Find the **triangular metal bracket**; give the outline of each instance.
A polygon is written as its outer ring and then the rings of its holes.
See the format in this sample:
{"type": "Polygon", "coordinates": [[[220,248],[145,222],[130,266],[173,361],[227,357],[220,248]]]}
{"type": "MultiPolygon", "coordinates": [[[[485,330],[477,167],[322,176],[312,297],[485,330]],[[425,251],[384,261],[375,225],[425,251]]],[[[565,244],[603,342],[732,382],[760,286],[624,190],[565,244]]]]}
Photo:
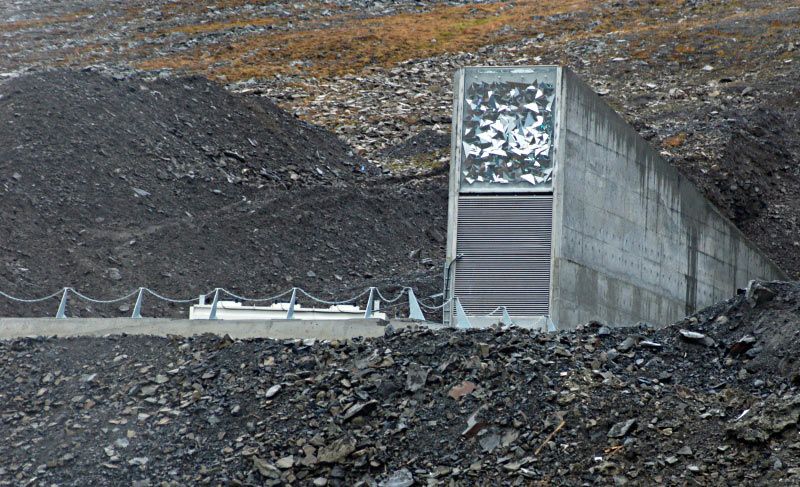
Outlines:
{"type": "Polygon", "coordinates": [[[509,326],[513,325],[513,321],[512,321],[507,309],[504,305],[502,308],[502,316],[501,323],[504,325],[509,326]]]}
{"type": "Polygon", "coordinates": [[[549,315],[547,315],[546,318],[546,328],[548,332],[556,332],[556,328],[555,323],[554,323],[549,315]]]}
{"type": "Polygon", "coordinates": [[[217,311],[219,295],[220,288],[215,288],[215,290],[213,300],[211,305],[210,314],[208,319],[211,320],[216,320],[217,318],[217,311]]]}
{"type": "Polygon", "coordinates": [[[416,298],[413,289],[409,288],[408,287],[409,313],[409,318],[413,320],[425,321],[426,319],[416,298]]]}
{"type": "Polygon", "coordinates": [[[456,323],[457,328],[472,328],[471,324],[462,306],[458,297],[455,297],[456,317],[457,318],[456,323]]]}
{"type": "Polygon", "coordinates": [[[374,292],[375,288],[374,287],[370,287],[369,296],[367,306],[365,311],[364,318],[367,319],[371,318],[373,312],[374,292]]]}
{"type": "Polygon", "coordinates": [[[136,302],[131,316],[132,319],[142,319],[141,312],[142,302],[143,300],[144,288],[140,287],[136,302]]]}
{"type": "Polygon", "coordinates": [[[68,299],[68,295],[70,288],[64,287],[62,297],[56,315],[56,319],[67,319],[66,312],[66,307],[68,299]]]}
{"type": "Polygon", "coordinates": [[[296,294],[297,288],[293,288],[292,291],[291,297],[288,309],[286,319],[289,320],[293,319],[295,306],[296,302],[296,294]]]}

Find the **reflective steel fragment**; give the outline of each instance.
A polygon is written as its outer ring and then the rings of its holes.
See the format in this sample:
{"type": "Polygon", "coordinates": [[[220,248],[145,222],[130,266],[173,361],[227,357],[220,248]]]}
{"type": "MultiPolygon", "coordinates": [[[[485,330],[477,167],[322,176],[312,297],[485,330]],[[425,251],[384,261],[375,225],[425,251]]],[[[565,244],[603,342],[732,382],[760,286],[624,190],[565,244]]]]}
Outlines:
{"type": "Polygon", "coordinates": [[[555,89],[553,84],[539,81],[526,82],[506,81],[474,81],[466,87],[462,133],[462,185],[500,185],[549,186],[552,175],[552,151],[554,116],[553,112],[555,89]]]}

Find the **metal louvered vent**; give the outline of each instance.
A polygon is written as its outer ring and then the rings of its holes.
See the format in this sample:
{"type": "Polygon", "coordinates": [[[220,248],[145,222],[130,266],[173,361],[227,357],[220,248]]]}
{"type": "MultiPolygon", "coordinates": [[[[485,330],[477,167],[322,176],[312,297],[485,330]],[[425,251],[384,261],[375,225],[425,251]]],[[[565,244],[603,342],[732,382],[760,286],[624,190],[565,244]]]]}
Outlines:
{"type": "Polygon", "coordinates": [[[458,297],[468,315],[487,315],[500,306],[506,306],[511,316],[539,316],[549,314],[549,299],[552,221],[552,195],[536,196],[459,196],[456,251],[463,255],[455,265],[454,295],[458,297]]]}

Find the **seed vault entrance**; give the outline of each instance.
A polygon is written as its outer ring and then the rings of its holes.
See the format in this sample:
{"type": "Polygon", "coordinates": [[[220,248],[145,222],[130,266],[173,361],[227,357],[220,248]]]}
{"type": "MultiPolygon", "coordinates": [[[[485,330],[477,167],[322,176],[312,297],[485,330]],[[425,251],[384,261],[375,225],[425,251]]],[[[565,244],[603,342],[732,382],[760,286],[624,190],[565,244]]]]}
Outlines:
{"type": "Polygon", "coordinates": [[[461,69],[456,75],[454,86],[454,108],[451,162],[447,262],[445,273],[445,297],[452,304],[444,309],[444,323],[454,321],[460,305],[472,325],[481,326],[499,321],[504,307],[515,323],[522,325],[543,326],[549,314],[550,300],[554,159],[558,68],[553,65],[521,68],[475,67],[461,69]]]}
{"type": "Polygon", "coordinates": [[[751,279],[780,280],[786,276],[683,176],[667,163],[635,130],[569,69],[553,66],[526,67],[478,67],[461,69],[455,77],[449,200],[448,239],[445,268],[445,322],[469,326],[486,326],[500,321],[506,309],[510,321],[522,326],[568,329],[595,319],[613,325],[673,322],[687,313],[730,297],[751,279]]]}
{"type": "Polygon", "coordinates": [[[544,316],[548,314],[549,301],[552,218],[552,195],[514,196],[493,196],[459,196],[459,209],[457,227],[457,255],[461,256],[453,272],[454,278],[453,294],[458,297],[467,315],[478,316],[487,316],[499,306],[505,306],[509,314],[515,316],[544,316]]]}

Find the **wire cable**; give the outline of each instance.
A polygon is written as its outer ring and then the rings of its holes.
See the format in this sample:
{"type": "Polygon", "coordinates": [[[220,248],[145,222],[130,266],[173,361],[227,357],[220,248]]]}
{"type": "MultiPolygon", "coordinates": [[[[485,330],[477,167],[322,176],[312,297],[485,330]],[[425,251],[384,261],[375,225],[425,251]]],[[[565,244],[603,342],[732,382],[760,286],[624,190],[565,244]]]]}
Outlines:
{"type": "Polygon", "coordinates": [[[63,289],[41,298],[32,298],[30,299],[14,297],[4,292],[0,291],[0,295],[1,295],[13,301],[24,303],[35,303],[45,301],[61,295],[64,293],[63,289]]]}
{"type": "Polygon", "coordinates": [[[435,311],[441,309],[442,309],[446,306],[451,302],[451,298],[447,300],[441,304],[436,306],[430,306],[418,300],[418,304],[424,309],[431,311],[435,311]]]}
{"type": "Polygon", "coordinates": [[[385,303],[390,304],[395,302],[401,299],[406,293],[409,288],[405,287],[403,287],[397,296],[392,299],[388,299],[383,296],[378,288],[375,288],[375,291],[378,297],[385,303]]]}
{"type": "Polygon", "coordinates": [[[131,298],[139,293],[138,289],[132,292],[125,296],[119,298],[107,300],[101,300],[92,298],[85,295],[72,288],[69,288],[69,291],[74,294],[78,297],[86,301],[97,304],[111,304],[123,301],[131,298]]]}
{"type": "Polygon", "coordinates": [[[313,300],[322,304],[333,305],[348,304],[353,302],[369,293],[371,288],[368,288],[364,291],[358,295],[351,298],[347,300],[339,301],[328,301],[317,298],[311,295],[307,292],[301,288],[297,288],[298,292],[313,300]]]}
{"type": "Polygon", "coordinates": [[[265,298],[248,298],[237,295],[223,288],[220,288],[220,292],[224,293],[234,298],[242,301],[253,302],[264,302],[273,301],[289,294],[293,291],[294,288],[288,290],[274,296],[269,297],[265,298]]]}
{"type": "Polygon", "coordinates": [[[499,306],[492,311],[485,316],[493,316],[496,312],[500,311],[505,307],[501,306],[499,306]]]}
{"type": "MultiPolygon", "coordinates": [[[[184,304],[193,302],[198,301],[198,298],[185,299],[174,299],[163,296],[148,288],[142,288],[150,294],[159,299],[172,303],[180,304],[184,304]]],[[[213,295],[215,291],[214,291],[203,294],[202,296],[208,297],[209,295],[213,295]]]]}

